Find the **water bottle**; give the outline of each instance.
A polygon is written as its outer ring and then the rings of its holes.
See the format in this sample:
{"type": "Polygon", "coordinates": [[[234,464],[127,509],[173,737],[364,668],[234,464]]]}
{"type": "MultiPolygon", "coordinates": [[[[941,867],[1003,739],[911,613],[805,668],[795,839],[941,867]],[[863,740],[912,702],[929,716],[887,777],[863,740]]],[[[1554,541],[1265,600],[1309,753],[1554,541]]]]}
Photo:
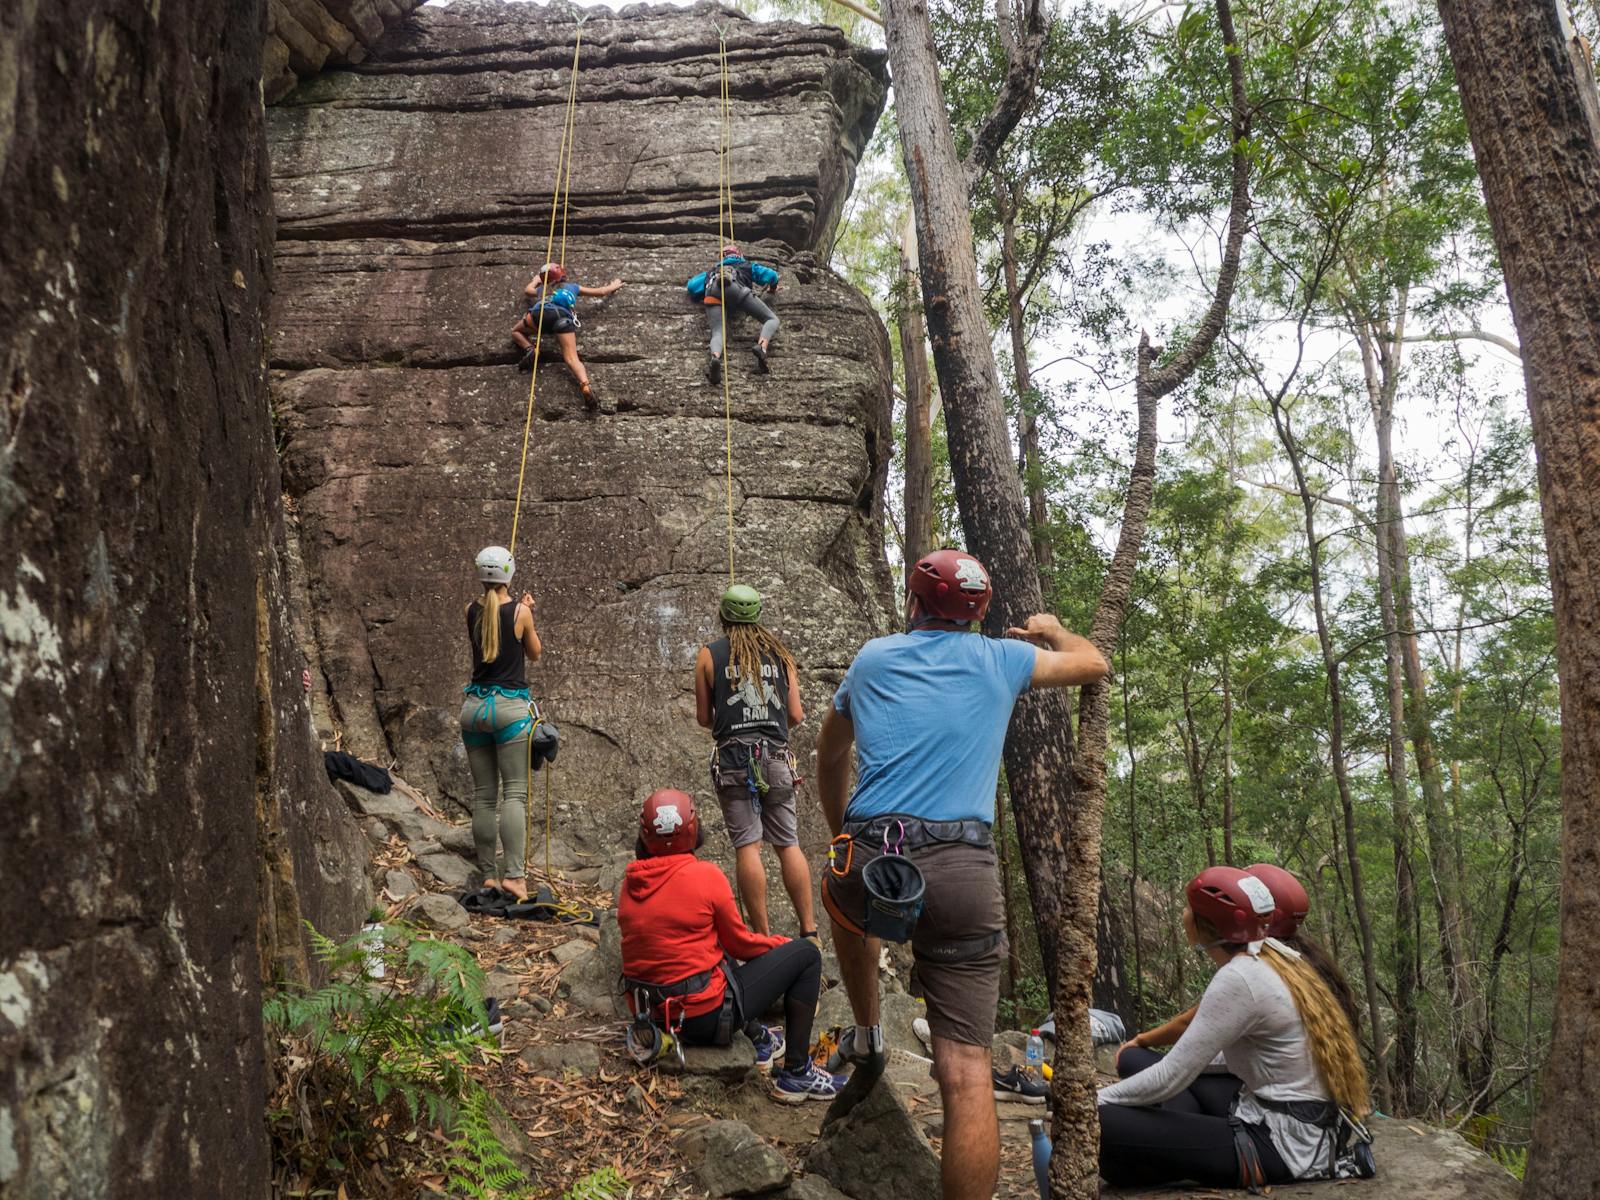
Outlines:
{"type": "Polygon", "coordinates": [[[1040,1031],[1036,1028],[1031,1031],[1026,1044],[1025,1058],[1027,1067],[1033,1072],[1042,1075],[1042,1069],[1044,1061],[1044,1049],[1040,1031]]]}
{"type": "Polygon", "coordinates": [[[1028,1126],[1032,1143],[1032,1158],[1035,1177],[1041,1200],[1050,1200],[1049,1165],[1053,1144],[1044,1129],[1044,1122],[1040,1119],[1032,1119],[1028,1126]]]}

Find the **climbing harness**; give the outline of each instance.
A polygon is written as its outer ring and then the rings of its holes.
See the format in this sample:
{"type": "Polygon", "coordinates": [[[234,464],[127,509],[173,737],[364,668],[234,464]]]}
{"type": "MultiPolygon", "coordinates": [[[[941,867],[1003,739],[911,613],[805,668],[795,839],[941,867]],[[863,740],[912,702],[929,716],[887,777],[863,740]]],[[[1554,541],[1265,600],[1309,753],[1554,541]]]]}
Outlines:
{"type": "Polygon", "coordinates": [[[464,694],[477,698],[480,702],[471,717],[472,731],[462,730],[463,744],[470,747],[494,746],[507,743],[522,735],[540,719],[537,704],[532,701],[528,688],[517,689],[485,684],[468,684],[463,689],[464,694]],[[514,722],[498,732],[494,730],[497,701],[501,698],[529,705],[529,715],[514,722]]]}
{"type": "Polygon", "coordinates": [[[684,1061],[681,1033],[685,1018],[684,1005],[686,998],[705,991],[718,971],[723,974],[726,984],[712,1045],[723,1047],[731,1044],[737,1014],[740,1010],[738,981],[729,959],[725,958],[716,966],[666,985],[623,975],[620,983],[631,1002],[634,1015],[624,1039],[629,1053],[640,1066],[647,1066],[673,1051],[681,1067],[684,1061]],[[658,1008],[663,1018],[658,1026],[653,1015],[658,1008]]]}
{"type": "MultiPolygon", "coordinates": [[[[731,140],[731,98],[727,57],[727,25],[719,28],[720,99],[721,113],[719,148],[719,200],[718,231],[719,297],[722,291],[720,267],[723,257],[722,248],[734,241],[730,156],[731,140]]],[[[721,303],[722,336],[722,368],[720,373],[723,386],[725,426],[725,466],[728,574],[730,587],[734,584],[735,559],[734,550],[733,453],[731,411],[731,359],[728,332],[727,303],[721,303]]]]}
{"type": "MultiPolygon", "coordinates": [[[[1322,1147],[1318,1149],[1317,1160],[1327,1153],[1330,1179],[1373,1178],[1378,1171],[1371,1148],[1372,1134],[1352,1112],[1330,1101],[1278,1100],[1252,1093],[1252,1101],[1263,1109],[1281,1114],[1321,1131],[1322,1147]]],[[[1256,1144],[1238,1110],[1240,1097],[1236,1095],[1229,1109],[1228,1120],[1233,1136],[1239,1172],[1239,1184],[1253,1195],[1270,1190],[1256,1144]]]]}
{"type": "MultiPolygon", "coordinates": [[[[581,48],[582,26],[587,17],[578,17],[576,24],[575,41],[560,149],[558,156],[545,258],[547,264],[553,261],[564,273],[564,266],[567,236],[576,94],[581,48]],[[554,255],[557,211],[561,215],[561,240],[559,256],[554,255]]],[[[535,322],[533,354],[534,367],[531,376],[510,546],[514,555],[519,524],[532,422],[535,410],[538,376],[537,364],[541,347],[544,321],[535,322]]],[[[541,277],[540,312],[550,290],[548,274],[541,277]]]]}

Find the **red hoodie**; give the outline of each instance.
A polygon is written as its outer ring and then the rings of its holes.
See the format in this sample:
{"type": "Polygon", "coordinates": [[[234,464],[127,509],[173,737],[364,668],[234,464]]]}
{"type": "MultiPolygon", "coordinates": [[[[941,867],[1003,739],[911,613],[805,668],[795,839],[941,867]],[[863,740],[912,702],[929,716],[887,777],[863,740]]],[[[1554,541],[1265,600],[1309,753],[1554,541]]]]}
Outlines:
{"type": "Polygon", "coordinates": [[[698,860],[690,853],[640,859],[627,866],[617,914],[622,940],[623,975],[666,985],[711,970],[708,987],[681,999],[683,1016],[694,1017],[720,1008],[726,988],[724,974],[716,968],[726,954],[745,962],[787,943],[785,938],[754,933],[740,919],[727,878],[715,864],[698,860]]]}

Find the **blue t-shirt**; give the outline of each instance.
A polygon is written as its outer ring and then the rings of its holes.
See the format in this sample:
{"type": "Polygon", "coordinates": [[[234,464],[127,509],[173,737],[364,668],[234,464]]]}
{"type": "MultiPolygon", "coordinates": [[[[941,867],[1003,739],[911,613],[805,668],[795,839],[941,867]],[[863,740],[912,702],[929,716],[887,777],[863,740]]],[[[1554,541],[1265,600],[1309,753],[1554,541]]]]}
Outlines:
{"type": "Polygon", "coordinates": [[[835,709],[854,723],[858,782],[846,810],[847,819],[860,820],[892,811],[935,821],[973,819],[992,821],[1003,743],[1016,697],[1029,687],[1036,660],[1033,644],[956,631],[922,630],[870,640],[856,656],[834,696],[835,709]]]}

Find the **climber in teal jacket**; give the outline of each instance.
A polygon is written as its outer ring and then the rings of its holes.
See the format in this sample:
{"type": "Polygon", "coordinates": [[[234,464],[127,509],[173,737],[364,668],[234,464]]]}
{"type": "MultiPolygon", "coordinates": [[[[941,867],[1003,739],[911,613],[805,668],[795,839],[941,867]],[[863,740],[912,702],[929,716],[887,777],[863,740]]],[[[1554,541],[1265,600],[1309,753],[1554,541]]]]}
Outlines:
{"type": "Polygon", "coordinates": [[[757,370],[765,374],[768,370],[767,354],[770,344],[780,325],[779,319],[755,293],[756,286],[775,292],[779,286],[779,274],[774,268],[745,259],[735,244],[724,246],[722,261],[718,266],[695,275],[686,283],[690,299],[705,305],[710,337],[710,357],[706,374],[713,384],[720,382],[725,327],[730,327],[737,314],[742,311],[763,322],[754,348],[757,370]]]}
{"type": "Polygon", "coordinates": [[[608,297],[625,285],[619,277],[600,288],[585,287],[567,279],[563,266],[548,262],[523,290],[527,310],[510,334],[522,353],[518,369],[531,371],[536,365],[534,336],[542,326],[541,340],[553,338],[569,370],[578,384],[585,401],[593,405],[594,397],[587,371],[577,353],[576,334],[581,325],[576,313],[576,301],[581,296],[608,297]]]}

